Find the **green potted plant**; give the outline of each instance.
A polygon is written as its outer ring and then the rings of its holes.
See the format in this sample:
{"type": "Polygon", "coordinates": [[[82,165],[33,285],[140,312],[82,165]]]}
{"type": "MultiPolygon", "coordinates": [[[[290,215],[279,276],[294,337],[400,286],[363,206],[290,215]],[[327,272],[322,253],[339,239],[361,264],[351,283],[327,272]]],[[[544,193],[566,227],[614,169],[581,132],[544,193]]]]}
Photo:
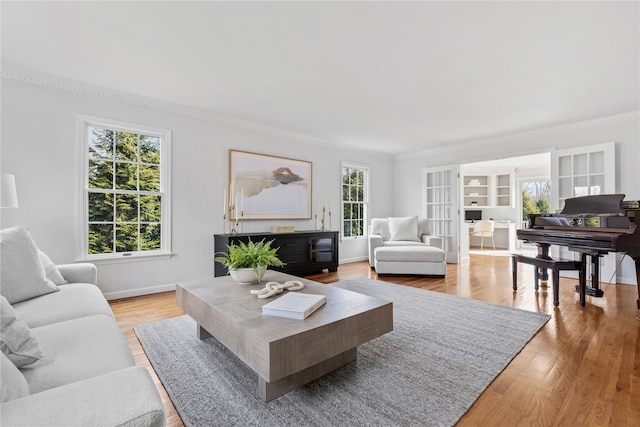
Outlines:
{"type": "Polygon", "coordinates": [[[241,283],[249,283],[260,282],[267,268],[271,266],[282,266],[285,264],[277,257],[277,252],[279,248],[272,248],[271,244],[273,240],[266,242],[264,238],[261,242],[254,243],[250,238],[247,243],[241,242],[235,243],[227,246],[229,252],[217,252],[214,261],[219,262],[227,268],[233,279],[241,283]]]}

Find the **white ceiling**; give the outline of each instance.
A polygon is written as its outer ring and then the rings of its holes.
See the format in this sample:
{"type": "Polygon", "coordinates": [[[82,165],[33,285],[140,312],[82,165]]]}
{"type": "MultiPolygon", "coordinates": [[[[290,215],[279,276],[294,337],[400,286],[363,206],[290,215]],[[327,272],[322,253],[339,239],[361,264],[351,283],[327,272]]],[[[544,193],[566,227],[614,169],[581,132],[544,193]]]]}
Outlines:
{"type": "Polygon", "coordinates": [[[516,134],[640,110],[640,16],[639,1],[601,2],[235,2],[1,2],[2,67],[44,73],[164,101],[261,126],[295,133],[340,146],[350,146],[394,154],[409,153],[441,146],[516,134]]]}

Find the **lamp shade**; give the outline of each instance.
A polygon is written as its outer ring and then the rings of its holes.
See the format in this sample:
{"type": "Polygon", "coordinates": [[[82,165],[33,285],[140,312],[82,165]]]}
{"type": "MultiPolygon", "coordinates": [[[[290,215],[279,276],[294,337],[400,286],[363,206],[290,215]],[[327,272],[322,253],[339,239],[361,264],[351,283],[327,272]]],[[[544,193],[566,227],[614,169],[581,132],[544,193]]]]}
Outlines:
{"type": "Polygon", "coordinates": [[[8,207],[17,208],[18,204],[16,188],[15,181],[15,176],[11,174],[3,173],[2,172],[0,180],[1,187],[0,188],[0,207],[4,208],[8,207]]]}

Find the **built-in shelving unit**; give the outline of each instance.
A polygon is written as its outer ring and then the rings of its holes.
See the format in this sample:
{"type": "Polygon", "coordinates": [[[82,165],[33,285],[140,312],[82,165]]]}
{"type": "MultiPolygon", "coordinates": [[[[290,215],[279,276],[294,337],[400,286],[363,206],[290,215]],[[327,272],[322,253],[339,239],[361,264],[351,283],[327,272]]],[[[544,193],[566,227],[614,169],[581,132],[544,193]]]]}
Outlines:
{"type": "Polygon", "coordinates": [[[495,202],[496,206],[503,207],[512,207],[513,203],[512,202],[513,199],[512,194],[512,176],[508,174],[495,175],[495,202]]]}
{"type": "Polygon", "coordinates": [[[463,203],[465,207],[486,207],[491,205],[490,197],[490,187],[491,175],[470,175],[464,177],[463,195],[464,199],[463,203]]]}
{"type": "Polygon", "coordinates": [[[511,174],[487,174],[485,175],[465,175],[463,178],[463,204],[465,208],[498,207],[513,207],[514,198],[513,195],[513,178],[511,174]]]}

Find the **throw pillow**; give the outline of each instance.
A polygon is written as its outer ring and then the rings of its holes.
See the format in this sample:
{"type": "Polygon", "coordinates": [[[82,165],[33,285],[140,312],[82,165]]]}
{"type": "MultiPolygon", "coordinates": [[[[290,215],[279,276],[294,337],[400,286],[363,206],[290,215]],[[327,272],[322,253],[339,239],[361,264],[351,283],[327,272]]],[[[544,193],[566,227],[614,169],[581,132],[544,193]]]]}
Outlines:
{"type": "Polygon", "coordinates": [[[1,353],[0,357],[2,358],[0,367],[2,375],[0,376],[1,396],[2,402],[18,399],[29,395],[29,386],[24,376],[12,362],[8,359],[4,353],[1,353]]]}
{"type": "Polygon", "coordinates": [[[38,253],[38,249],[32,239],[29,231],[24,227],[13,227],[0,231],[0,280],[2,284],[0,294],[6,298],[12,304],[59,290],[53,282],[48,279],[38,253]]]}
{"type": "Polygon", "coordinates": [[[395,241],[401,240],[408,241],[420,241],[418,235],[417,216],[412,217],[400,218],[390,218],[388,219],[390,234],[390,240],[395,241]]]}
{"type": "Polygon", "coordinates": [[[390,240],[390,234],[388,222],[386,218],[371,218],[371,234],[381,235],[384,241],[390,240]]]}
{"type": "Polygon", "coordinates": [[[38,249],[39,257],[42,263],[45,270],[45,275],[50,281],[56,285],[60,285],[68,283],[64,278],[58,269],[58,268],[52,261],[45,253],[38,249]]]}
{"type": "Polygon", "coordinates": [[[423,235],[430,235],[431,233],[431,222],[428,218],[423,218],[418,220],[418,236],[420,237],[423,235]]]}
{"type": "Polygon", "coordinates": [[[11,361],[18,368],[34,363],[42,357],[42,352],[36,339],[31,335],[29,327],[18,317],[14,309],[9,303],[5,297],[0,296],[0,347],[2,351],[11,361]]]}

